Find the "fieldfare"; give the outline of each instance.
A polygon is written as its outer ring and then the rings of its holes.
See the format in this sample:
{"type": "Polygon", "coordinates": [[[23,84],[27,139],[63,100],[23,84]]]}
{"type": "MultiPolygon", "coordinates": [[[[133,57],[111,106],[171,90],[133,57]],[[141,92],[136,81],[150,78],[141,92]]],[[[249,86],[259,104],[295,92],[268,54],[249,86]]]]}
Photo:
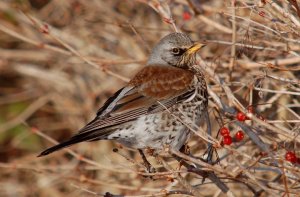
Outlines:
{"type": "Polygon", "coordinates": [[[180,33],[171,33],[160,40],[153,50],[145,67],[133,77],[127,85],[118,91],[106,101],[104,105],[98,110],[96,118],[89,123],[84,127],[75,135],[66,141],[52,147],[42,152],[39,156],[47,155],[58,150],[84,141],[111,140],[115,140],[124,145],[133,148],[141,150],[149,148],[160,152],[167,145],[171,148],[178,150],[185,144],[190,135],[190,130],[199,127],[201,118],[206,113],[208,102],[208,97],[205,79],[196,63],[196,52],[206,45],[199,43],[194,43],[186,34],[180,33]]]}

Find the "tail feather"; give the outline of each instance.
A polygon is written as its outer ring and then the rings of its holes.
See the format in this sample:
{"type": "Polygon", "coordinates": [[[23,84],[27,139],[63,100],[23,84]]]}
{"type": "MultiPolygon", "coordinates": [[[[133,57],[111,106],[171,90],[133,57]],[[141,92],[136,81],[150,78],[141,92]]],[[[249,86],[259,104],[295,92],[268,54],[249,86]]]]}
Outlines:
{"type": "Polygon", "coordinates": [[[65,148],[78,143],[85,141],[87,141],[86,138],[86,137],[75,136],[70,139],[66,141],[51,147],[45,150],[38,155],[38,157],[41,157],[49,154],[59,150],[63,148],[65,148]]]}
{"type": "Polygon", "coordinates": [[[49,148],[40,153],[37,157],[40,157],[45,156],[49,154],[54,152],[63,148],[65,148],[74,144],[76,144],[69,141],[71,140],[64,142],[49,148]]]}
{"type": "Polygon", "coordinates": [[[50,154],[63,148],[65,148],[81,142],[87,141],[100,140],[107,136],[107,134],[110,132],[104,132],[101,130],[91,131],[83,133],[80,133],[74,136],[68,140],[66,141],[49,148],[45,150],[38,155],[38,157],[41,157],[50,154]]]}

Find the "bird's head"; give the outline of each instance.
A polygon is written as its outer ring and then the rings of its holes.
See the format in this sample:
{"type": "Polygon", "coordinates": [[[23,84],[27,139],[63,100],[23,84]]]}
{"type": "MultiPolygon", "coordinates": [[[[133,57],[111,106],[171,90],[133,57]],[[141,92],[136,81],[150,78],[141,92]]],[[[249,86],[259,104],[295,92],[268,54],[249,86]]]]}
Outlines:
{"type": "Polygon", "coordinates": [[[154,47],[149,59],[146,65],[160,65],[173,66],[181,68],[188,68],[196,63],[196,52],[200,49],[206,45],[198,42],[194,42],[190,39],[188,35],[181,33],[171,33],[160,40],[158,44],[154,47]]]}

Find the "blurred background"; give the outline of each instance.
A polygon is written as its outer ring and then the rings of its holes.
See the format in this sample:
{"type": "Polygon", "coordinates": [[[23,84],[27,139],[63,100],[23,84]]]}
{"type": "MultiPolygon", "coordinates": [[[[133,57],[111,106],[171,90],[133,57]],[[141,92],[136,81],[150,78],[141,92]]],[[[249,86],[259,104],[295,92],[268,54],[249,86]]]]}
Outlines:
{"type": "MultiPolygon", "coordinates": [[[[112,194],[131,196],[163,196],[172,190],[184,190],[172,173],[161,175],[154,181],[141,175],[144,170],[139,164],[142,160],[136,151],[125,148],[116,143],[104,141],[91,143],[83,143],[42,158],[36,157],[42,150],[68,138],[94,117],[97,110],[113,93],[119,89],[139,70],[144,66],[152,47],[161,37],[177,30],[187,33],[194,40],[206,41],[209,45],[199,53],[199,61],[205,64],[204,71],[212,92],[226,103],[232,102],[226,96],[222,87],[212,76],[216,76],[227,85],[245,109],[251,104],[258,119],[265,121],[266,125],[252,121],[247,124],[262,131],[260,135],[264,143],[272,145],[274,153],[272,159],[276,158],[279,163],[284,163],[284,154],[286,150],[298,150],[299,136],[299,77],[300,47],[299,43],[300,13],[297,1],[256,1],[238,0],[234,1],[202,0],[171,0],[167,1],[149,0],[1,0],[0,4],[0,196],[100,196],[112,194]],[[113,148],[119,148],[119,153],[113,152],[113,148]],[[278,129],[273,130],[268,125],[278,129]]],[[[243,167],[251,164],[256,181],[250,182],[258,191],[267,190],[256,185],[260,180],[271,192],[262,192],[257,195],[268,196],[278,194],[285,195],[288,187],[292,196],[299,194],[299,165],[286,164],[292,173],[282,177],[282,165],[276,166],[268,163],[254,164],[252,159],[258,157],[261,151],[254,141],[246,136],[247,140],[243,145],[236,144],[232,147],[242,155],[228,155],[228,149],[218,151],[224,171],[235,171],[242,168],[235,163],[237,159],[243,167]]],[[[184,178],[199,189],[203,196],[224,196],[210,180],[202,184],[202,179],[183,173],[184,178]]],[[[217,113],[218,107],[212,99],[209,106],[214,138],[224,122],[220,116],[224,116],[225,124],[234,120],[217,113]]],[[[221,175],[235,196],[253,196],[253,190],[221,175]]],[[[189,143],[192,153],[200,157],[205,153],[206,145],[199,137],[194,137],[189,143]]],[[[154,158],[148,157],[157,169],[161,166],[154,158]]],[[[228,125],[232,131],[240,129],[235,125],[228,125]]],[[[178,166],[178,162],[170,160],[170,165],[178,166]]]]}

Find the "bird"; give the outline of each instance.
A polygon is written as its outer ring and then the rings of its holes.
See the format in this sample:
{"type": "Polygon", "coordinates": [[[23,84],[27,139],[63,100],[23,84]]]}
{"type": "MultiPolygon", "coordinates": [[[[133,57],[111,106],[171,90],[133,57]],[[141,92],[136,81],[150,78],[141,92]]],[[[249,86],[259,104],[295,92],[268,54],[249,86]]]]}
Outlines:
{"type": "Polygon", "coordinates": [[[122,88],[110,97],[98,111],[96,117],[69,139],[45,150],[38,155],[44,156],[66,147],[83,142],[89,142],[101,140],[114,140],[128,147],[136,149],[141,153],[146,149],[151,149],[157,151],[161,151],[166,146],[173,149],[178,150],[184,145],[191,135],[191,130],[196,128],[200,125],[201,119],[207,111],[208,101],[207,87],[204,75],[198,65],[196,65],[196,52],[205,46],[205,43],[197,42],[193,42],[187,34],[175,32],[167,35],[160,40],[154,47],[145,66],[122,88]]]}

